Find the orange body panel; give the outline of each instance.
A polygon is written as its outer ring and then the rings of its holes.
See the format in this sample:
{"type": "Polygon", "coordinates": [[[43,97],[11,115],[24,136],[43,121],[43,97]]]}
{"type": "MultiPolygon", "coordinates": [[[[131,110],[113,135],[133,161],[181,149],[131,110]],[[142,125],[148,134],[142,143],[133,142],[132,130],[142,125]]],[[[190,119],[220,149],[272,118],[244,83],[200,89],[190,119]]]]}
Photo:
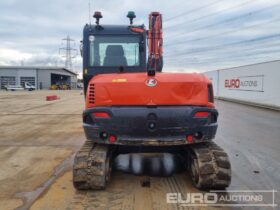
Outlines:
{"type": "Polygon", "coordinates": [[[124,106],[128,105],[131,106],[146,105],[144,106],[153,105],[188,105],[201,106],[214,107],[214,104],[208,101],[208,85],[211,84],[210,80],[202,74],[192,73],[158,73],[153,77],[147,75],[147,73],[117,73],[113,74],[106,74],[98,75],[92,78],[89,83],[86,99],[86,108],[101,106],[124,106]]]}

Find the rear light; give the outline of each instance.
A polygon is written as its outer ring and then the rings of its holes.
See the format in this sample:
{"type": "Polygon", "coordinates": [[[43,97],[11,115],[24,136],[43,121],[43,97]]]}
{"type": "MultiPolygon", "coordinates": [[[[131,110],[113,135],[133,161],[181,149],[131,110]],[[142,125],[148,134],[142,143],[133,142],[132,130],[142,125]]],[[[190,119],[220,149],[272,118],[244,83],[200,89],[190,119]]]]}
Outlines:
{"type": "Polygon", "coordinates": [[[108,113],[106,112],[96,112],[92,113],[93,117],[100,118],[109,118],[110,117],[108,113]]]}
{"type": "Polygon", "coordinates": [[[208,117],[209,115],[209,113],[207,112],[196,112],[194,116],[195,117],[199,118],[204,117],[208,117]]]}
{"type": "Polygon", "coordinates": [[[144,29],[140,28],[133,28],[132,26],[131,31],[132,31],[136,33],[143,33],[146,31],[144,29]]]}
{"type": "Polygon", "coordinates": [[[109,138],[109,142],[114,143],[117,139],[117,137],[113,135],[110,135],[109,138]]]}
{"type": "Polygon", "coordinates": [[[93,17],[96,18],[102,18],[103,17],[101,12],[97,11],[96,10],[93,17]]]}
{"type": "Polygon", "coordinates": [[[192,135],[188,135],[187,137],[186,135],[186,141],[190,143],[193,142],[193,136],[192,135]]]}

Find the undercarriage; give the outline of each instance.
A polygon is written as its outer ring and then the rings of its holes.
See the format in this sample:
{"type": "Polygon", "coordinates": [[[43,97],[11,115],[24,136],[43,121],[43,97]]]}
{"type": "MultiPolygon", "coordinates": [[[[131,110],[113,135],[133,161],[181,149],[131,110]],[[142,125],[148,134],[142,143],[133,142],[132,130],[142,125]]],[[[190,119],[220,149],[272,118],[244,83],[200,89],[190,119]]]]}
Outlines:
{"type": "Polygon", "coordinates": [[[98,144],[88,139],[78,152],[75,157],[73,169],[73,179],[74,187],[79,190],[86,190],[93,189],[91,190],[105,189],[110,180],[112,169],[112,164],[115,157],[119,154],[135,152],[167,152],[179,154],[184,160],[185,166],[188,170],[191,176],[194,185],[199,189],[207,190],[214,189],[224,189],[229,186],[231,179],[231,168],[228,156],[223,150],[212,141],[201,143],[182,146],[166,147],[153,147],[140,148],[135,146],[130,148],[126,146],[120,146],[105,144],[98,144]]]}

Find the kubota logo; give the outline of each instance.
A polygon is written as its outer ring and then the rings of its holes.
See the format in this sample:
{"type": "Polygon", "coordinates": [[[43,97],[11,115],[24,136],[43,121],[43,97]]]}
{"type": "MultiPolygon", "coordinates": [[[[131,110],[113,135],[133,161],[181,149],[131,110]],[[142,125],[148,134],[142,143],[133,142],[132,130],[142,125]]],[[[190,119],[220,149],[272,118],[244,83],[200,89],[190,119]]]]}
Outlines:
{"type": "Polygon", "coordinates": [[[146,81],[146,85],[150,87],[153,87],[157,85],[157,80],[152,78],[151,78],[146,81]]]}

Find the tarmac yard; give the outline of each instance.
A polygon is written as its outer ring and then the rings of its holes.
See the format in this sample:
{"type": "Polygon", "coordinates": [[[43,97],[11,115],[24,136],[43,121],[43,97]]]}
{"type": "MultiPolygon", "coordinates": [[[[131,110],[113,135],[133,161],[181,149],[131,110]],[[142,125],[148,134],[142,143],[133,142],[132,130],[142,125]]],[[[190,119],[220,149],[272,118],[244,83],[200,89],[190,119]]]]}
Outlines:
{"type": "MultiPolygon", "coordinates": [[[[0,91],[0,209],[81,209],[114,210],[185,209],[204,209],[204,207],[183,207],[176,204],[167,204],[166,199],[166,193],[180,193],[185,194],[199,191],[193,187],[187,171],[180,171],[180,165],[175,157],[167,154],[157,157],[149,157],[156,177],[136,176],[139,170],[139,159],[148,157],[132,155],[120,156],[115,160],[115,169],[111,182],[105,191],[76,191],[72,185],[72,173],[71,169],[74,154],[78,150],[85,140],[83,131],[81,114],[84,106],[83,97],[79,91],[40,91],[28,92],[24,91],[8,92],[0,91]],[[45,96],[56,93],[61,99],[54,101],[46,101],[45,96]],[[172,176],[164,177],[166,170],[170,170],[174,172],[172,176]],[[129,165],[132,161],[133,166],[129,165]]],[[[274,111],[221,101],[216,101],[216,105],[219,111],[219,127],[215,142],[226,150],[230,157],[233,173],[231,186],[226,190],[280,190],[280,112],[274,111]]],[[[279,207],[279,191],[275,195],[275,202],[279,207]]],[[[219,209],[236,209],[236,207],[219,207],[219,209]]],[[[257,209],[254,207],[246,207],[245,209],[257,209]]]]}

